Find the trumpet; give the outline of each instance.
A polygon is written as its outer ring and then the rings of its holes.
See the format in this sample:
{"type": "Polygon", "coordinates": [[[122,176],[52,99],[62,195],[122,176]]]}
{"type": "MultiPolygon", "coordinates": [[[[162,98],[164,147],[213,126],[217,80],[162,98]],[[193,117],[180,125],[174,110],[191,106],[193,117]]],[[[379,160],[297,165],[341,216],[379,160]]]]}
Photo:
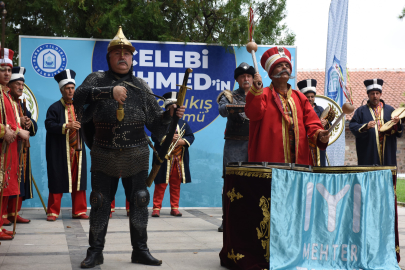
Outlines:
{"type": "Polygon", "coordinates": [[[184,123],[183,125],[180,129],[178,133],[179,135],[179,136],[175,142],[172,142],[166,155],[165,158],[169,160],[170,158],[170,156],[173,150],[175,149],[178,142],[184,135],[185,133],[185,129],[183,129],[185,125],[184,123]]]}

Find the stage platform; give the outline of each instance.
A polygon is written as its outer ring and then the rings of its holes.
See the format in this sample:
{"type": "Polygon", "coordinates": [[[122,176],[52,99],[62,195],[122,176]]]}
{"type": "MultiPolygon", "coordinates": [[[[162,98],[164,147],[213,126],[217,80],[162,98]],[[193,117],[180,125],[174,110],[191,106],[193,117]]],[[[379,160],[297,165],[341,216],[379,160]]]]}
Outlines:
{"type": "MultiPolygon", "coordinates": [[[[222,234],[216,231],[220,224],[222,212],[220,208],[210,208],[206,209],[180,209],[184,217],[173,217],[169,215],[170,209],[163,209],[160,218],[149,218],[148,234],[149,238],[148,243],[153,255],[163,260],[163,265],[159,267],[145,266],[130,263],[131,249],[129,234],[128,220],[125,210],[117,210],[110,221],[109,225],[104,254],[104,264],[92,269],[179,269],[202,269],[206,270],[227,269],[220,266],[219,254],[222,244],[222,234]]],[[[87,220],[76,220],[71,218],[71,210],[62,209],[62,214],[57,222],[47,222],[43,209],[31,209],[20,212],[23,217],[31,219],[31,224],[18,224],[16,238],[11,241],[2,241],[0,247],[0,269],[9,270],[28,268],[32,270],[40,269],[61,270],[80,269],[80,262],[84,259],[88,245],[88,238],[89,226],[87,220]]],[[[405,207],[398,207],[401,255],[403,259],[400,264],[401,268],[405,270],[405,207]]],[[[9,225],[8,230],[13,229],[9,225]]]]}

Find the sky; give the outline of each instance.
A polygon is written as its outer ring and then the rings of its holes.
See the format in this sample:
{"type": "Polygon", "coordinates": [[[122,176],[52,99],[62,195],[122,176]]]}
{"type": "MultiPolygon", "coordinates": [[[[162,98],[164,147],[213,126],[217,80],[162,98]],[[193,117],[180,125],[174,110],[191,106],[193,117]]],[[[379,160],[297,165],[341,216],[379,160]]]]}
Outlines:
{"type": "MultiPolygon", "coordinates": [[[[405,0],[349,0],[348,37],[348,56],[347,67],[358,69],[373,69],[377,68],[390,69],[394,69],[405,68],[405,19],[401,20],[397,18],[405,6],[405,0]]],[[[297,48],[298,69],[325,69],[325,64],[329,7],[331,0],[287,0],[287,16],[285,22],[290,30],[296,34],[296,40],[295,44],[297,48]]]]}

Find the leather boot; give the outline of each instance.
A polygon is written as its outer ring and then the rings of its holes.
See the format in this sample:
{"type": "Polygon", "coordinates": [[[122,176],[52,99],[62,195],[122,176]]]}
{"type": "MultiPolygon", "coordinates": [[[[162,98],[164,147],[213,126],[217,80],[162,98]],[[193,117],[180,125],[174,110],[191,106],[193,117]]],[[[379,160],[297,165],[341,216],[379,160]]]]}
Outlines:
{"type": "Polygon", "coordinates": [[[218,232],[223,232],[223,220],[221,224],[219,228],[218,226],[218,232]]]}
{"type": "Polygon", "coordinates": [[[103,264],[103,253],[102,253],[105,243],[105,238],[107,231],[108,223],[103,230],[99,233],[97,239],[95,239],[92,232],[90,230],[89,235],[89,243],[90,247],[88,248],[86,257],[81,263],[81,268],[92,268],[96,266],[96,265],[100,265],[103,264]]]}
{"type": "Polygon", "coordinates": [[[225,201],[224,198],[224,194],[222,194],[222,221],[220,227],[218,228],[218,232],[223,232],[223,228],[224,212],[224,205],[225,201]]]}
{"type": "Polygon", "coordinates": [[[147,246],[147,232],[146,228],[138,230],[138,229],[134,227],[131,223],[131,221],[129,221],[130,223],[130,227],[131,243],[133,247],[133,250],[131,258],[131,262],[134,263],[138,263],[148,265],[161,265],[163,260],[159,260],[155,258],[151,255],[147,246]]]}

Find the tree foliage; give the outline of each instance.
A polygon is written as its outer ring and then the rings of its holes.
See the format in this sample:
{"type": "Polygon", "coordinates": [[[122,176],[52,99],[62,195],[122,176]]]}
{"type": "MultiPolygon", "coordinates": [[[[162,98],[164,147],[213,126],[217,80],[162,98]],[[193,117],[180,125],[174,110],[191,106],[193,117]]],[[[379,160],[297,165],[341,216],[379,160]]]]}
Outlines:
{"type": "Polygon", "coordinates": [[[399,16],[399,19],[403,19],[405,16],[405,8],[404,8],[399,16]]]}
{"type": "Polygon", "coordinates": [[[255,19],[256,23],[255,40],[258,44],[270,44],[293,45],[296,36],[288,30],[286,25],[281,22],[286,16],[286,0],[143,0],[11,0],[5,1],[7,11],[6,46],[13,49],[18,53],[18,35],[94,38],[110,39],[114,37],[119,25],[123,26],[124,33],[129,40],[137,40],[168,41],[187,42],[216,43],[226,47],[232,44],[242,45],[248,43],[248,8],[251,3],[253,8],[256,12],[255,19]]]}

